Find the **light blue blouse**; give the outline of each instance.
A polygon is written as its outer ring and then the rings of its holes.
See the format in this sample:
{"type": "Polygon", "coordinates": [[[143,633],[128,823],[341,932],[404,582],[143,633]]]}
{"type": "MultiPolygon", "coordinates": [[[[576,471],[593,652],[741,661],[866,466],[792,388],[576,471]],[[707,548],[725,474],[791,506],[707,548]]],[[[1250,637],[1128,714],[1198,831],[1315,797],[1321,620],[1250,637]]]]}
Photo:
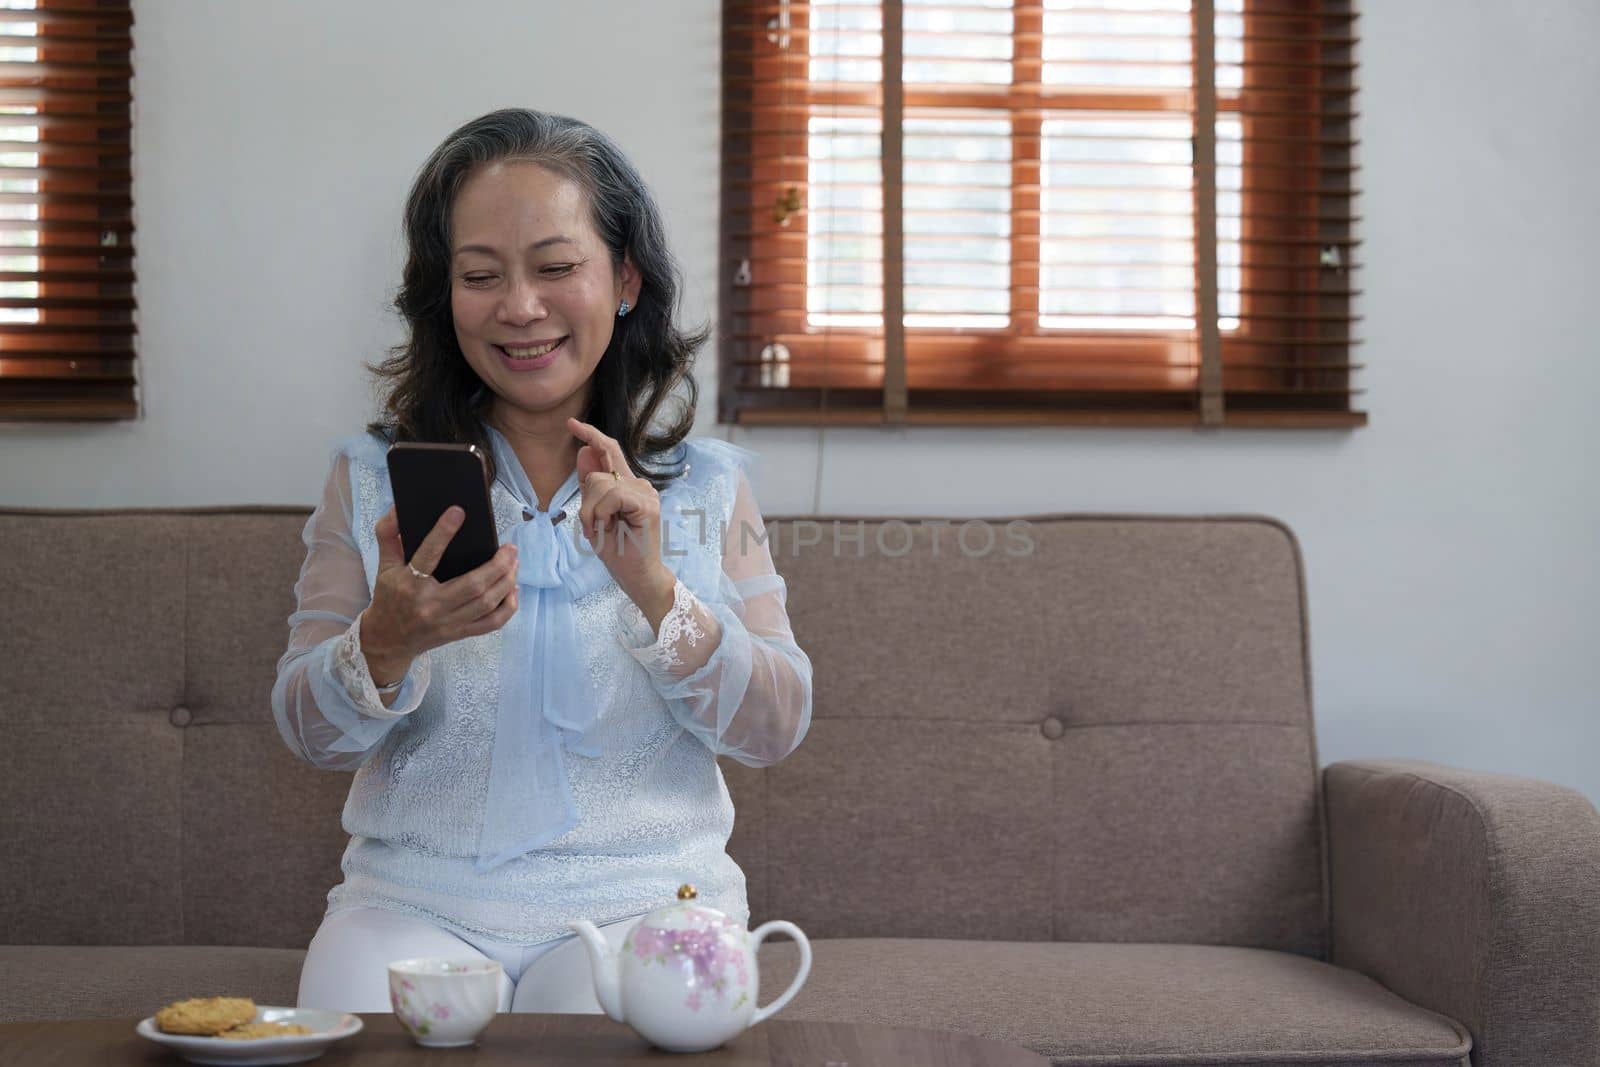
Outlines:
{"type": "Polygon", "coordinates": [[[695,881],[708,903],[747,920],[742,873],[724,851],[733,815],[716,756],[762,767],[785,757],[805,737],[811,714],[811,662],[794,642],[785,610],[786,588],[772,566],[749,477],[754,454],[716,439],[686,441],[684,472],[660,492],[665,562],[679,580],[674,611],[655,634],[578,532],[579,487],[575,471],[542,512],[514,450],[489,427],[499,473],[491,492],[501,541],[519,545],[519,610],[501,630],[434,649],[414,661],[391,707],[382,706],[359,653],[359,616],[369,602],[379,563],[374,526],[391,505],[382,440],[365,434],[338,445],[322,501],[305,526],[307,553],[273,696],[274,716],[288,746],[317,766],[356,770],[343,820],[352,839],[344,860],[345,881],[330,894],[330,907],[379,906],[426,915],[446,927],[529,944],[564,935],[567,918],[620,919],[666,903],[682,881],[695,881]]]}

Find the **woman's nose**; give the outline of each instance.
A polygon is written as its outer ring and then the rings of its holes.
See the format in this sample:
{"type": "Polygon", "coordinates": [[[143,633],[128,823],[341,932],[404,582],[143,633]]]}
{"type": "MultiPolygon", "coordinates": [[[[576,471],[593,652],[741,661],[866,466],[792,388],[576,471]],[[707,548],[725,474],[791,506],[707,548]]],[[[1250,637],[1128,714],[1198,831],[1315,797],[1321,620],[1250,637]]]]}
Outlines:
{"type": "Polygon", "coordinates": [[[538,283],[534,279],[512,280],[499,307],[499,316],[505,322],[519,324],[543,318],[547,314],[538,283]]]}

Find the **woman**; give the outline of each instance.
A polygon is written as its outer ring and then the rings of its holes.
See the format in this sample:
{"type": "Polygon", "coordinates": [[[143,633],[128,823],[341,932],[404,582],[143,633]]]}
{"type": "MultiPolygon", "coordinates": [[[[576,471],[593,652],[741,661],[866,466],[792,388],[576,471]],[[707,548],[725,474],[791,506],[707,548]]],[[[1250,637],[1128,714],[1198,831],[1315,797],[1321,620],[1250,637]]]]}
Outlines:
{"type": "Polygon", "coordinates": [[[319,767],[356,770],[342,821],[351,838],[327,912],[303,963],[299,1005],[354,1011],[389,1011],[386,963],[411,956],[490,957],[503,963],[502,1010],[597,1012],[586,955],[565,924],[588,917],[618,946],[634,923],[692,881],[705,902],[748,924],[744,876],[725,850],[734,814],[715,756],[763,767],[786,757],[804,738],[811,716],[811,663],[795,644],[747,472],[753,454],[715,439],[688,438],[697,393],[688,369],[705,333],[686,334],[673,323],[679,280],[653,197],[608,137],[570,118],[503,109],[461,126],[431,155],[415,182],[406,207],[407,262],[397,302],[410,336],[376,371],[389,383],[383,420],[336,448],[322,500],[303,531],[307,552],[272,699],[277,724],[289,748],[319,767]],[[429,575],[460,522],[453,508],[406,563],[386,477],[385,450],[393,440],[475,442],[490,459],[500,552],[478,569],[441,584],[429,575]],[[674,420],[662,419],[678,387],[687,395],[674,420]]]}

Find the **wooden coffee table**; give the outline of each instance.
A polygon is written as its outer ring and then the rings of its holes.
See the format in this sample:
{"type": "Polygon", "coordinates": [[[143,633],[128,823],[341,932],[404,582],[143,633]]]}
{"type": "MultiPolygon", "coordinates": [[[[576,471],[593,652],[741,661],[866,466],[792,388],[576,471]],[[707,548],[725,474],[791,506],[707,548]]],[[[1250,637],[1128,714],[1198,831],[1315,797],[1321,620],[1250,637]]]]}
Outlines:
{"type": "MultiPolygon", "coordinates": [[[[474,1049],[429,1050],[416,1045],[390,1014],[361,1015],[364,1032],[336,1044],[313,1063],[321,1067],[371,1067],[428,1063],[464,1067],[588,1067],[643,1064],[677,1067],[703,1063],[731,1067],[1047,1067],[1049,1061],[1030,1051],[995,1040],[948,1032],[867,1024],[771,1019],[753,1028],[719,1049],[703,1054],[670,1054],[652,1048],[630,1028],[601,1015],[506,1014],[496,1018],[474,1049]]],[[[136,1019],[113,1019],[0,1024],[0,1067],[81,1067],[104,1064],[166,1066],[185,1062],[173,1051],[136,1035],[136,1019]]]]}

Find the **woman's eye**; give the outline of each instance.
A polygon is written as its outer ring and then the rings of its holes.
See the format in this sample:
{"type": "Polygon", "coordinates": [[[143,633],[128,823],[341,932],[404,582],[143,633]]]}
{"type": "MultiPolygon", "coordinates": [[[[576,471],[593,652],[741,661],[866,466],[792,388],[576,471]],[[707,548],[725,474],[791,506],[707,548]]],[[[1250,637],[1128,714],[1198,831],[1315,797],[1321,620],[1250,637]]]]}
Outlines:
{"type": "Polygon", "coordinates": [[[548,276],[560,276],[569,273],[575,268],[575,264],[558,264],[545,267],[541,269],[541,274],[548,276]]]}
{"type": "Polygon", "coordinates": [[[468,284],[473,285],[483,284],[494,280],[494,276],[490,275],[475,275],[473,276],[464,276],[463,280],[468,284]]]}

